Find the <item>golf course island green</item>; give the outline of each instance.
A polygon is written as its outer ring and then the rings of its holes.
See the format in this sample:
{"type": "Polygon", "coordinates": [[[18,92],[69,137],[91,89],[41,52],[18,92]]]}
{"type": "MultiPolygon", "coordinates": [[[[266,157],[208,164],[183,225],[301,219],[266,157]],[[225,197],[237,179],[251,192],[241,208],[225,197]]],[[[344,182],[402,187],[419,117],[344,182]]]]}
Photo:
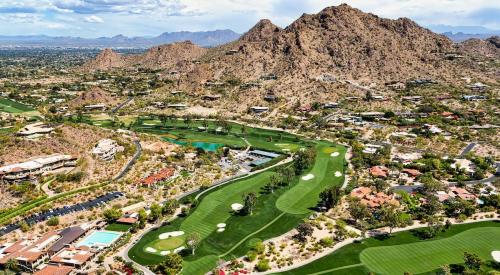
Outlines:
{"type": "MultiPolygon", "coordinates": [[[[279,169],[294,164],[289,163],[234,181],[213,189],[201,195],[196,206],[187,217],[178,217],[169,224],[153,230],[144,235],[129,251],[129,258],[142,265],[154,265],[161,262],[166,254],[186,246],[182,237],[194,233],[200,235],[201,241],[194,255],[184,255],[183,274],[203,274],[215,268],[219,259],[227,260],[245,255],[256,242],[278,236],[291,230],[312,213],[312,208],[318,205],[320,192],[329,187],[342,185],[344,181],[345,148],[325,141],[304,141],[285,133],[278,133],[266,130],[259,131],[248,128],[245,137],[254,148],[280,151],[284,149],[292,151],[307,146],[315,150],[316,156],[311,167],[301,175],[297,175],[288,186],[278,188],[271,192],[266,191],[266,186],[279,169]],[[243,215],[233,209],[244,203],[243,196],[251,192],[256,193],[257,199],[251,215],[243,215]],[[168,234],[174,232],[183,232],[183,235],[166,238],[161,238],[162,234],[168,234]]],[[[221,140],[214,141],[205,133],[188,132],[184,130],[182,135],[185,140],[190,135],[198,136],[195,140],[188,138],[188,142],[201,141],[228,144],[221,140]]],[[[244,142],[240,137],[228,135],[228,143],[244,142]]],[[[226,137],[218,135],[217,140],[226,137]]],[[[156,134],[164,134],[159,132],[155,129],[156,134]]]]}
{"type": "Polygon", "coordinates": [[[283,272],[278,274],[316,275],[323,274],[347,274],[360,275],[372,272],[376,274],[399,275],[409,272],[411,274],[436,274],[436,270],[444,265],[457,264],[463,264],[464,252],[477,254],[486,263],[493,260],[491,253],[500,249],[500,222],[494,221],[487,221],[474,223],[453,225],[447,230],[428,240],[421,240],[410,231],[398,232],[387,238],[369,238],[362,241],[347,245],[324,257],[298,268],[283,272]]]}

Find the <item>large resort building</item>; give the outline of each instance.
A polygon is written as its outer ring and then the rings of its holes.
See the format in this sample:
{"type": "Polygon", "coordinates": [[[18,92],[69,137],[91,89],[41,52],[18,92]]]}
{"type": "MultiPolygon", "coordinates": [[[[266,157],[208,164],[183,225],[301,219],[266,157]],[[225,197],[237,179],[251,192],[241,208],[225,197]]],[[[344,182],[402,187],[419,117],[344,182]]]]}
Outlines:
{"type": "Polygon", "coordinates": [[[36,158],[34,159],[19,163],[12,164],[0,167],[0,179],[4,182],[16,182],[25,180],[29,180],[46,173],[52,172],[54,170],[65,167],[71,167],[76,165],[76,158],[69,155],[55,154],[49,156],[36,158]]]}

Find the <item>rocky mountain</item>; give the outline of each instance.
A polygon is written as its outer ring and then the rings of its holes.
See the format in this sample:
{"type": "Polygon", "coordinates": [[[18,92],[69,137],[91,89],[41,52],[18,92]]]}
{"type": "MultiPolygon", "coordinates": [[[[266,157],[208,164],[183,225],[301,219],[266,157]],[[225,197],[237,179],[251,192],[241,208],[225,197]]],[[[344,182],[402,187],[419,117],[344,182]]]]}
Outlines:
{"type": "Polygon", "coordinates": [[[208,50],[194,44],[190,41],[184,41],[175,43],[162,45],[151,48],[143,54],[135,55],[121,55],[108,48],[104,50],[93,59],[89,61],[82,66],[83,71],[109,70],[115,68],[119,68],[140,67],[154,69],[173,69],[177,66],[190,65],[195,60],[204,54],[208,50]]]}
{"type": "Polygon", "coordinates": [[[166,32],[154,37],[129,37],[122,35],[118,35],[111,37],[88,38],[72,37],[56,37],[41,35],[19,36],[0,36],[0,47],[73,47],[96,48],[116,48],[120,47],[135,48],[147,48],[158,45],[179,42],[189,40],[195,44],[204,47],[212,47],[230,42],[238,39],[241,35],[231,30],[216,30],[214,31],[192,32],[185,31],[177,32],[166,32]]]}
{"type": "Polygon", "coordinates": [[[484,40],[478,39],[469,39],[462,42],[458,45],[459,49],[471,55],[476,56],[484,56],[494,58],[500,58],[500,36],[494,36],[484,40]]]}
{"type": "MultiPolygon", "coordinates": [[[[384,83],[390,81],[402,81],[412,78],[432,78],[438,80],[451,80],[461,73],[469,73],[468,69],[446,58],[446,54],[457,50],[456,45],[448,38],[424,28],[407,18],[393,20],[378,17],[343,4],[326,8],[317,14],[305,14],[284,29],[278,27],[268,20],[262,20],[237,40],[211,49],[201,49],[190,43],[168,45],[151,48],[146,54],[132,57],[122,57],[128,60],[123,66],[137,66],[159,68],[178,71],[185,76],[184,82],[201,85],[205,81],[213,79],[226,80],[232,78],[245,82],[258,80],[264,74],[276,74],[279,79],[277,86],[300,88],[325,74],[338,78],[367,82],[384,83]],[[183,61],[197,61],[194,66],[183,61]]],[[[96,64],[109,64],[113,62],[103,59],[96,64]]],[[[101,66],[94,66],[96,70],[106,68],[101,66]]],[[[91,62],[101,59],[101,54],[97,59],[91,62]]]]}

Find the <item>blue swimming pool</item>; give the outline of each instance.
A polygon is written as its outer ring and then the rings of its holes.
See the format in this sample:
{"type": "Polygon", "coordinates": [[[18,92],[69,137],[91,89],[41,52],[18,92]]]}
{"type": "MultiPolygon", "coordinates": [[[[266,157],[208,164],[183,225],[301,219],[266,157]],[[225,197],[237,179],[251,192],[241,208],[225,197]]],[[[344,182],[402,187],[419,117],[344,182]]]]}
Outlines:
{"type": "Polygon", "coordinates": [[[224,146],[224,144],[213,143],[201,142],[192,142],[182,141],[166,137],[163,139],[172,143],[184,146],[190,145],[196,148],[200,148],[206,150],[204,151],[209,151],[213,152],[218,150],[217,149],[224,146]]]}
{"type": "Polygon", "coordinates": [[[96,246],[101,247],[105,247],[109,246],[118,239],[121,235],[121,233],[112,231],[94,231],[88,236],[80,242],[77,246],[86,246],[91,247],[96,246]]]}

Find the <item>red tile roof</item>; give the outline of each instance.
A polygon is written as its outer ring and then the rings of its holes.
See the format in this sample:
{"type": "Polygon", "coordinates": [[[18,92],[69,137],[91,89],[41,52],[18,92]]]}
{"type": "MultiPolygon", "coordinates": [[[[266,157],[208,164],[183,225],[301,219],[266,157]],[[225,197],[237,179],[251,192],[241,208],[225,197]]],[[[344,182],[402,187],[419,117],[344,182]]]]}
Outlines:
{"type": "Polygon", "coordinates": [[[165,180],[173,176],[175,172],[175,169],[171,168],[164,168],[157,173],[149,176],[141,180],[140,183],[141,185],[145,185],[149,186],[165,180]]]}
{"type": "Polygon", "coordinates": [[[34,275],[66,275],[70,273],[73,269],[73,267],[61,265],[47,265],[47,266],[40,270],[34,273],[34,275]]]}
{"type": "Polygon", "coordinates": [[[403,169],[402,172],[407,174],[413,177],[417,177],[418,176],[422,174],[417,170],[415,169],[403,169]]]}
{"type": "Polygon", "coordinates": [[[375,177],[387,177],[387,173],[389,172],[388,168],[380,166],[374,166],[370,168],[370,174],[375,177]]]}
{"type": "Polygon", "coordinates": [[[135,224],[138,220],[137,218],[127,217],[123,217],[119,219],[115,222],[119,223],[130,224],[135,224]]]}

